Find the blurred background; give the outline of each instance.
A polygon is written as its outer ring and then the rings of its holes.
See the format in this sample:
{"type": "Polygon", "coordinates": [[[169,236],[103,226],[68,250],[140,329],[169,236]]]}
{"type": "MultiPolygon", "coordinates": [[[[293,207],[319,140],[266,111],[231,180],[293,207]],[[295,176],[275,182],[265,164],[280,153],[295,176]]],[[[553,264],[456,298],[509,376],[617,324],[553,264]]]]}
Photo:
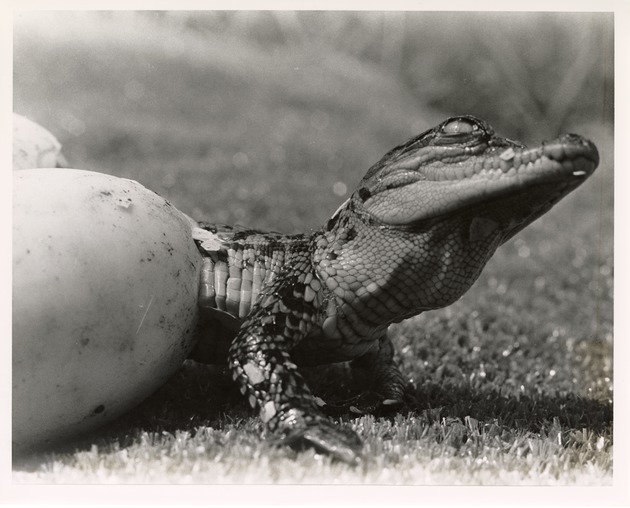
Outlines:
{"type": "Polygon", "coordinates": [[[14,20],[14,110],[40,123],[60,139],[70,165],[136,179],[196,218],[292,233],[320,226],[349,195],[367,169],[392,147],[454,114],[474,114],[490,122],[501,135],[533,145],[564,132],[578,132],[593,138],[605,157],[612,153],[613,92],[613,14],[601,13],[184,11],[53,12],[16,12],[14,20]]]}

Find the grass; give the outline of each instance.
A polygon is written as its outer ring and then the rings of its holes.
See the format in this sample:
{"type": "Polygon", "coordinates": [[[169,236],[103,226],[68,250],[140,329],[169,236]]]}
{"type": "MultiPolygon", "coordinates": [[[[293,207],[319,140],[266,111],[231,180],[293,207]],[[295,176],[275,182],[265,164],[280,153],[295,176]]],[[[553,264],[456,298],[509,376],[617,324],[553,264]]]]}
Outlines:
{"type": "MultiPolygon", "coordinates": [[[[139,432],[129,443],[114,442],[104,448],[95,445],[68,456],[52,455],[40,469],[39,478],[47,483],[59,478],[65,483],[191,483],[230,484],[234,483],[365,484],[482,484],[606,485],[610,482],[608,465],[610,448],[604,435],[594,435],[586,431],[570,431],[556,422],[539,432],[511,431],[494,422],[484,423],[470,417],[462,420],[447,417],[435,420],[429,415],[407,417],[399,416],[391,421],[377,422],[371,415],[355,420],[351,426],[364,437],[366,459],[358,468],[351,468],[310,451],[299,454],[272,447],[260,441],[258,424],[249,419],[239,423],[226,423],[219,431],[207,426],[194,431],[139,432]]],[[[14,473],[14,480],[30,479],[28,473],[14,473]]]]}
{"type": "MultiPolygon", "coordinates": [[[[572,107],[550,120],[594,139],[603,158],[598,172],[580,189],[498,251],[475,286],[461,300],[446,309],[424,314],[392,327],[399,363],[414,387],[416,402],[407,413],[388,418],[343,419],[365,439],[365,462],[355,469],[310,452],[299,453],[273,446],[261,439],[262,428],[219,369],[188,362],[153,396],[114,424],[72,443],[13,460],[15,483],[269,483],[607,485],[612,483],[613,222],[612,132],[604,116],[593,116],[589,83],[599,66],[580,81],[572,107]]],[[[71,32],[55,16],[17,19],[15,39],[14,109],[51,129],[62,140],[66,157],[76,166],[136,179],[194,217],[294,233],[323,224],[372,163],[394,145],[445,118],[447,112],[480,112],[470,97],[497,96],[496,109],[485,116],[504,135],[538,143],[542,137],[533,111],[517,132],[511,125],[526,106],[546,95],[539,88],[559,86],[551,77],[516,91],[499,80],[492,90],[461,93],[451,83],[476,76],[463,58],[439,62],[434,48],[447,43],[456,54],[484,31],[448,17],[458,37],[447,37],[418,16],[405,18],[407,39],[384,46],[378,39],[360,40],[359,33],[381,33],[363,17],[354,18],[361,30],[350,30],[352,17],[309,18],[307,34],[296,40],[302,18],[264,19],[224,13],[219,23],[215,15],[170,20],[123,15],[73,21],[71,32]],[[430,63],[434,76],[420,87],[413,69],[430,63]],[[316,36],[316,26],[335,28],[339,31],[316,36]],[[425,27],[427,40],[414,39],[425,27]]],[[[361,385],[341,366],[306,371],[316,391],[326,397],[357,391],[361,385]]],[[[561,45],[576,20],[555,40],[549,24],[537,31],[525,30],[526,22],[513,21],[514,41],[544,39],[561,45]]],[[[591,52],[606,48],[606,30],[594,30],[579,42],[591,52]]],[[[514,45],[490,60],[509,67],[514,45]]],[[[570,59],[574,46],[567,43],[567,53],[557,53],[558,66],[570,59]]],[[[582,60],[572,67],[574,77],[584,72],[582,60]]],[[[517,59],[535,64],[535,51],[517,59]]],[[[553,110],[553,104],[540,104],[538,115],[553,110]]]]}

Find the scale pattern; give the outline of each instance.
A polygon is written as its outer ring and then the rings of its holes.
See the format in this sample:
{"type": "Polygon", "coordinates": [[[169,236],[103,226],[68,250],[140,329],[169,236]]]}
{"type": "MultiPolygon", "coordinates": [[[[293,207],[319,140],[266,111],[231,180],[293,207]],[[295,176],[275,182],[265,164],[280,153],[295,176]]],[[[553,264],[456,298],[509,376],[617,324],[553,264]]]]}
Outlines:
{"type": "Polygon", "coordinates": [[[454,117],[391,150],[367,172],[356,190],[321,230],[304,235],[284,235],[203,223],[192,233],[204,257],[199,302],[205,317],[207,352],[196,355],[209,363],[227,361],[235,381],[272,434],[282,442],[298,448],[309,446],[347,462],[356,462],[361,457],[361,443],[354,431],[332,424],[324,414],[341,411],[385,413],[403,406],[406,382],[393,361],[393,347],[386,333],[389,325],[430,309],[442,308],[460,298],[474,282],[497,247],[541,215],[588,177],[598,165],[598,152],[592,143],[572,133],[529,150],[519,143],[495,136],[490,126],[472,116],[454,117]],[[296,366],[348,361],[371,374],[372,382],[365,393],[334,408],[314,397],[296,366]],[[220,336],[230,347],[213,347],[220,336]]]}

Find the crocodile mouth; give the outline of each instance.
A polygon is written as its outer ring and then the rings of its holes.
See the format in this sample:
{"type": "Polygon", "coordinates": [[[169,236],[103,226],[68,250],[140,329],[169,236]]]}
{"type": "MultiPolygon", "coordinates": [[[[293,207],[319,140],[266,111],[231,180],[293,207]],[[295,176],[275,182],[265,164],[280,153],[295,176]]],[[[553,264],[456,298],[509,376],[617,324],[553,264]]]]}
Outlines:
{"type": "MultiPolygon", "coordinates": [[[[501,146],[465,147],[456,152],[452,147],[448,147],[448,157],[436,157],[436,147],[432,147],[433,161],[427,163],[421,149],[408,158],[397,161],[393,170],[379,181],[377,192],[372,194],[364,203],[366,210],[381,222],[393,226],[420,226],[422,222],[465,210],[487,207],[493,203],[506,200],[522,202],[535,212],[538,208],[546,210],[561,198],[577,187],[593,173],[599,162],[599,155],[594,144],[586,139],[574,134],[565,134],[552,141],[546,142],[535,148],[529,148],[510,142],[501,146]],[[395,207],[388,206],[388,202],[396,203],[395,207]]],[[[447,153],[439,149],[440,155],[447,153]]]]}
{"type": "Polygon", "coordinates": [[[410,157],[405,158],[392,165],[392,171],[381,181],[392,180],[391,188],[398,187],[416,181],[448,181],[453,182],[479,179],[488,180],[498,180],[520,175],[524,177],[533,176],[547,169],[551,163],[556,162],[564,165],[563,169],[553,172],[562,175],[570,173],[575,176],[590,175],[588,168],[578,167],[584,161],[593,165],[590,173],[598,165],[599,157],[597,150],[593,143],[577,135],[568,134],[550,142],[546,142],[535,148],[529,148],[512,142],[482,145],[474,147],[432,147],[426,150],[430,154],[424,154],[422,150],[410,157]]]}

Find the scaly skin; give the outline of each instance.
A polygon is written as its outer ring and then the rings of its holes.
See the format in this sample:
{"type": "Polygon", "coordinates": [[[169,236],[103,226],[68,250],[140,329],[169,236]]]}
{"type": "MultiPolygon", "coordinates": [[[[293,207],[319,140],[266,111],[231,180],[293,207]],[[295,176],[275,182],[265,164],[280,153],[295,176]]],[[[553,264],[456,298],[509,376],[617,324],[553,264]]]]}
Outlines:
{"type": "Polygon", "coordinates": [[[193,358],[208,362],[221,362],[227,357],[234,378],[271,433],[281,441],[298,448],[309,446],[351,463],[360,458],[361,442],[352,431],[332,424],[323,412],[330,407],[318,405],[296,366],[349,361],[373,374],[372,391],[342,407],[361,412],[382,412],[402,406],[405,380],[392,361],[393,347],[387,336],[387,326],[430,309],[445,307],[460,298],[474,282],[497,247],[548,210],[592,174],[598,163],[597,149],[591,142],[571,133],[530,150],[519,143],[495,136],[490,126],[471,116],[455,117],[393,149],[369,170],[356,190],[321,230],[304,235],[285,235],[204,225],[193,234],[206,258],[199,297],[204,317],[201,337],[193,358]]]}

